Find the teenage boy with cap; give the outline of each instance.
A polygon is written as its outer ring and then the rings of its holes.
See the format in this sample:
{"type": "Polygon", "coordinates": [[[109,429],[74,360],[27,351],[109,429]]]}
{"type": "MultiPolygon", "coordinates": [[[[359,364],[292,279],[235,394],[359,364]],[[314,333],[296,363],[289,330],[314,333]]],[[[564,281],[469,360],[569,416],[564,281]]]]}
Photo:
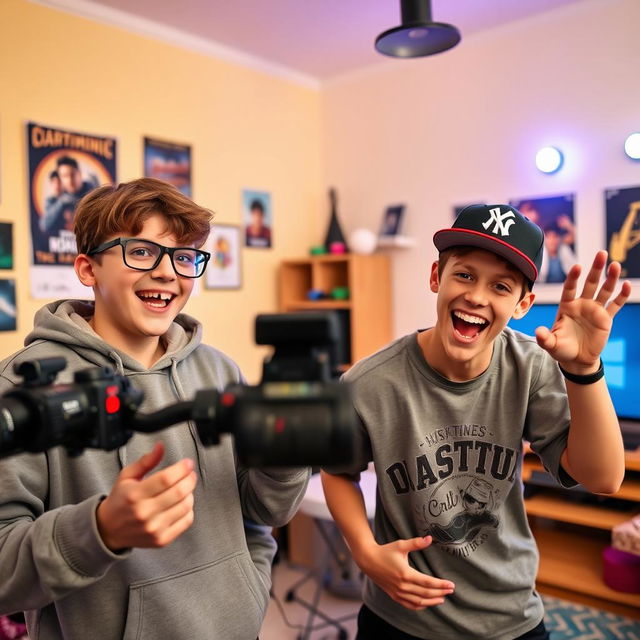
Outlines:
{"type": "Polygon", "coordinates": [[[431,267],[430,288],[437,296],[437,319],[434,327],[405,336],[354,366],[344,377],[353,384],[354,404],[361,420],[356,461],[348,467],[323,469],[323,484],[328,505],[365,577],[364,603],[359,615],[357,640],[422,639],[542,640],[549,637],[544,627],[542,601],[534,588],[539,554],[527,522],[520,479],[523,439],[527,439],[548,470],[564,488],[580,483],[592,492],[614,493],[624,476],[624,452],[617,420],[604,380],[600,354],[607,341],[614,315],[628,299],[631,285],[626,281],[612,300],[620,275],[619,263],[609,265],[603,285],[599,285],[607,260],[606,252],[598,251],[580,294],[576,292],[581,267],[573,266],[564,282],[557,319],[552,328],[538,327],[535,340],[506,326],[509,319],[523,317],[535,299],[531,289],[540,269],[543,247],[543,231],[516,210],[506,205],[471,205],[460,213],[452,228],[438,231],[433,238],[440,257],[431,267]],[[369,525],[358,484],[359,474],[373,460],[378,482],[374,532],[369,525]]]}

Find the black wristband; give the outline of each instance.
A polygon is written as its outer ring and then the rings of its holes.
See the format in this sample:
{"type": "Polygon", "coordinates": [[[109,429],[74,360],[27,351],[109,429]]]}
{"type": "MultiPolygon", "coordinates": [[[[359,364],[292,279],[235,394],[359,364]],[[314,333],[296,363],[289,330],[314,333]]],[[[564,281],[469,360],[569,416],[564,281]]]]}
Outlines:
{"type": "Polygon", "coordinates": [[[566,379],[576,384],[585,385],[593,384],[599,380],[604,376],[604,368],[601,358],[600,361],[600,365],[597,371],[591,374],[581,375],[570,373],[565,370],[558,364],[561,372],[566,379]]]}

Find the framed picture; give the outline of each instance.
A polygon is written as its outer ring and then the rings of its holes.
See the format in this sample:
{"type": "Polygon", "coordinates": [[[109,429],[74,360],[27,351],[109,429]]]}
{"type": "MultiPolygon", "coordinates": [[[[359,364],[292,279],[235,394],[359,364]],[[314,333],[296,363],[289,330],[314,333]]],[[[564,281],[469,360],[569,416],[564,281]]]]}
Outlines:
{"type": "Polygon", "coordinates": [[[559,284],[563,283],[570,268],[577,262],[576,251],[576,228],[574,214],[574,194],[514,200],[508,203],[517,209],[525,216],[537,224],[544,231],[544,244],[542,264],[540,270],[538,282],[542,284],[559,284]]]}
{"type": "Polygon", "coordinates": [[[405,205],[395,205],[387,207],[384,214],[381,227],[380,234],[381,237],[391,237],[399,235],[402,224],[405,205]]]}
{"type": "Polygon", "coordinates": [[[144,177],[151,177],[166,181],[174,186],[186,196],[192,197],[192,170],[191,149],[190,145],[182,144],[146,137],[144,137],[144,177]]]}
{"type": "Polygon", "coordinates": [[[17,326],[16,324],[17,310],[16,300],[15,279],[0,279],[0,331],[15,331],[17,326]]]}
{"type": "Polygon", "coordinates": [[[211,253],[211,258],[205,272],[205,286],[209,289],[241,289],[241,241],[240,237],[241,231],[240,227],[236,225],[218,224],[212,226],[210,234],[204,249],[211,253]]]}
{"type": "Polygon", "coordinates": [[[8,223],[0,222],[0,269],[13,269],[13,244],[12,223],[8,223]]]}
{"type": "Polygon", "coordinates": [[[615,189],[606,189],[605,194],[606,218],[606,245],[609,255],[609,259],[620,262],[622,269],[621,275],[623,278],[636,279],[640,278],[640,248],[638,244],[640,240],[640,235],[638,228],[640,221],[640,186],[615,189]]]}
{"type": "Polygon", "coordinates": [[[272,244],[272,239],[273,217],[271,203],[271,194],[267,192],[248,189],[242,190],[243,213],[243,217],[245,225],[245,246],[255,248],[271,248],[272,244]]]}

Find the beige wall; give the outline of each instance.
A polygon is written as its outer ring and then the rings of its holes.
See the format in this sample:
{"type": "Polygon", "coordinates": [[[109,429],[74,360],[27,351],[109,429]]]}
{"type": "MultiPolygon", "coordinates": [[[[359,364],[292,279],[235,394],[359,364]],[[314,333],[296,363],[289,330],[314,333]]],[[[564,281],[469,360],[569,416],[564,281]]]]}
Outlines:
{"type": "Polygon", "coordinates": [[[32,324],[34,311],[46,302],[29,298],[29,241],[27,184],[26,121],[31,121],[92,134],[115,136],[118,141],[118,180],[124,181],[141,176],[143,135],[192,144],[194,200],[214,210],[218,222],[241,224],[242,217],[241,189],[246,188],[271,191],[274,214],[274,248],[270,250],[247,249],[243,251],[243,288],[239,291],[204,291],[190,301],[186,310],[203,321],[206,341],[229,353],[241,366],[250,380],[258,380],[264,351],[253,346],[254,313],[276,309],[275,270],[281,258],[301,255],[319,239],[318,216],[326,207],[321,176],[319,91],[261,73],[21,0],[1,0],[0,11],[0,221],[14,222],[15,270],[0,272],[0,277],[17,278],[18,331],[0,334],[0,354],[7,355],[19,347],[32,324]]]}
{"type": "MultiPolygon", "coordinates": [[[[638,31],[640,8],[639,0],[586,0],[566,8],[465,39],[455,49],[429,58],[396,61],[383,69],[341,78],[323,89],[326,177],[339,191],[348,229],[366,227],[378,231],[385,205],[407,202],[407,234],[417,239],[415,249],[394,249],[394,331],[399,335],[435,321],[434,299],[427,288],[429,268],[436,255],[431,239],[434,232],[452,221],[452,206],[479,201],[490,202],[567,193],[576,193],[577,248],[580,260],[590,260],[595,250],[604,246],[604,188],[640,185],[640,163],[629,160],[623,153],[623,141],[629,133],[640,130],[640,53],[638,31]],[[532,165],[536,150],[548,144],[558,145],[565,151],[565,167],[560,173],[546,177],[532,165]]],[[[549,285],[536,288],[540,299],[555,299],[558,290],[549,285]]],[[[640,290],[636,285],[633,294],[638,298],[640,290]]]]}
{"type": "MultiPolygon", "coordinates": [[[[480,200],[497,202],[522,197],[575,193],[579,256],[589,256],[604,243],[603,189],[640,184],[640,163],[628,160],[621,151],[625,135],[640,128],[637,27],[640,22],[639,0],[590,0],[465,39],[454,50],[426,59],[400,60],[328,83],[319,90],[20,0],[1,0],[0,13],[0,220],[14,222],[16,266],[0,276],[16,278],[19,310],[18,331],[0,334],[0,352],[5,355],[18,348],[32,324],[33,313],[44,302],[29,298],[29,243],[25,123],[29,121],[118,138],[118,179],[129,180],[142,174],[142,138],[146,135],[193,144],[195,200],[216,211],[218,222],[241,223],[241,188],[271,190],[275,215],[274,250],[244,250],[242,291],[204,291],[190,302],[187,311],[203,320],[206,340],[235,357],[251,381],[257,381],[264,352],[253,345],[254,314],[276,309],[275,272],[281,258],[304,255],[310,245],[322,240],[327,219],[326,186],[337,187],[341,220],[347,232],[362,226],[378,231],[384,206],[401,201],[408,203],[406,231],[418,241],[414,249],[393,250],[395,331],[398,335],[434,321],[433,300],[426,287],[429,267],[435,255],[431,239],[434,231],[450,222],[451,206],[480,200]],[[547,143],[563,147],[566,157],[565,170],[554,176],[541,175],[531,164],[536,150],[547,143]]],[[[557,292],[538,287],[539,298],[553,298],[557,292]]]]}

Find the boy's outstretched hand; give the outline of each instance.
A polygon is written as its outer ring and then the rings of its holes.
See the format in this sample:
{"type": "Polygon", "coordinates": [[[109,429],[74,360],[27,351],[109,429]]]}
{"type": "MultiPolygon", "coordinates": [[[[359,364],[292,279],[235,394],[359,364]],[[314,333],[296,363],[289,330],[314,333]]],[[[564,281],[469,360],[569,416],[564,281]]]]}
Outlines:
{"type": "Polygon", "coordinates": [[[618,262],[612,262],[606,270],[606,278],[603,284],[599,286],[607,261],[607,251],[599,251],[596,255],[583,287],[581,295],[577,297],[577,287],[581,269],[580,265],[574,265],[570,270],[565,281],[556,319],[552,328],[538,327],[535,332],[538,344],[550,354],[568,372],[580,375],[585,375],[595,372],[599,366],[600,355],[608,340],[614,316],[627,301],[631,292],[631,284],[627,281],[623,282],[618,295],[610,301],[620,279],[621,267],[618,262]]]}
{"type": "Polygon", "coordinates": [[[383,545],[374,544],[365,552],[359,555],[358,563],[363,571],[395,601],[409,609],[418,610],[444,603],[444,596],[451,594],[454,590],[454,584],[449,581],[433,577],[420,572],[410,566],[408,560],[408,553],[424,549],[431,545],[432,538],[428,536],[404,540],[399,540],[383,545]]]}
{"type": "Polygon", "coordinates": [[[194,502],[193,491],[197,482],[197,476],[193,469],[193,461],[185,459],[145,477],[161,460],[164,454],[164,445],[159,441],[151,451],[123,469],[120,473],[110,493],[100,504],[97,510],[98,529],[106,546],[113,551],[136,547],[152,548],[166,546],[191,526],[194,518],[193,507],[194,502]]]}

